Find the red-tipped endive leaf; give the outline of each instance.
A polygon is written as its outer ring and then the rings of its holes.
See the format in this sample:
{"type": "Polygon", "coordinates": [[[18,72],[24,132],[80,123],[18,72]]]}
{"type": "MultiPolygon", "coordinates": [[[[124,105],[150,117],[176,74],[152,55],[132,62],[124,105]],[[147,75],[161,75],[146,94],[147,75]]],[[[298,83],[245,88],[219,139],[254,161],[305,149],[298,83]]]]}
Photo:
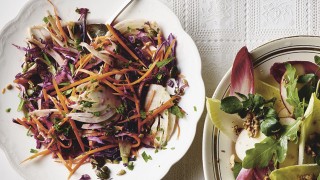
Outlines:
{"type": "Polygon", "coordinates": [[[307,61],[286,61],[288,62],[278,63],[274,63],[270,70],[270,73],[278,83],[281,83],[281,80],[286,70],[285,65],[286,63],[290,63],[296,70],[297,75],[300,75],[312,73],[316,74],[320,79],[320,74],[319,67],[317,64],[307,61]]]}
{"type": "Polygon", "coordinates": [[[249,93],[253,94],[254,92],[254,76],[252,59],[250,54],[248,51],[247,46],[246,48],[245,46],[241,48],[237,54],[233,64],[231,75],[231,79],[230,96],[232,96],[237,95],[234,93],[242,93],[240,94],[248,95],[249,93]]]}
{"type": "Polygon", "coordinates": [[[288,62],[278,63],[274,63],[270,70],[270,74],[273,76],[276,81],[280,83],[280,92],[282,100],[288,112],[292,115],[294,111],[294,106],[293,106],[285,100],[289,97],[287,97],[286,83],[285,77],[286,69],[285,65],[288,63],[292,65],[296,70],[296,75],[300,76],[306,74],[311,74],[309,73],[316,74],[319,78],[320,76],[319,66],[317,64],[307,61],[286,61],[288,62]]]}
{"type": "Polygon", "coordinates": [[[264,167],[266,168],[262,168],[246,169],[242,168],[237,177],[236,180],[264,180],[265,177],[268,172],[268,167],[264,167]]]}

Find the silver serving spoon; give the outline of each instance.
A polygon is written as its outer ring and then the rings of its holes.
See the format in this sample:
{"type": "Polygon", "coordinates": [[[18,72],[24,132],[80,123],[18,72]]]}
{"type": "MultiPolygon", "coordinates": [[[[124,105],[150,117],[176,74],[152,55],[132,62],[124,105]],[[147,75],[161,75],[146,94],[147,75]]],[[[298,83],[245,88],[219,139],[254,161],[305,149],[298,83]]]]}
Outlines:
{"type": "Polygon", "coordinates": [[[135,0],[125,0],[124,2],[116,12],[115,10],[115,13],[111,16],[110,17],[107,21],[106,24],[108,24],[112,25],[119,15],[135,0]]]}

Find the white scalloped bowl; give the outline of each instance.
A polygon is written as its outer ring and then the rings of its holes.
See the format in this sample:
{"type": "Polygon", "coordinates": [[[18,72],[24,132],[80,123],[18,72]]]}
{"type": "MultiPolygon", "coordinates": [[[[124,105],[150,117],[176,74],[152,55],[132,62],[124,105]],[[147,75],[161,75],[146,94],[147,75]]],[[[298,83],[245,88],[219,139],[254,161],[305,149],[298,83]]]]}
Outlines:
{"type": "MultiPolygon", "coordinates": [[[[111,176],[116,179],[161,179],[169,170],[171,166],[182,158],[189,148],[194,138],[196,131],[196,127],[204,108],[205,91],[203,81],[201,75],[201,59],[195,44],[188,34],[183,30],[177,17],[164,5],[160,2],[155,0],[139,0],[131,4],[129,8],[119,17],[119,21],[126,19],[147,19],[151,21],[156,21],[163,30],[165,35],[172,33],[177,37],[178,44],[177,49],[178,66],[190,85],[182,99],[180,106],[188,113],[186,117],[180,120],[181,135],[178,140],[177,133],[173,135],[173,138],[169,141],[167,150],[162,150],[155,154],[154,150],[148,149],[139,150],[141,154],[144,151],[152,156],[152,160],[146,163],[141,157],[138,157],[133,171],[127,170],[127,174],[123,176],[114,175],[120,170],[125,168],[121,165],[108,165],[112,172],[111,176]],[[194,105],[198,109],[194,112],[194,105]]],[[[44,179],[49,180],[66,179],[68,175],[68,170],[61,164],[57,163],[49,156],[37,159],[21,164],[19,163],[30,155],[30,149],[35,147],[35,140],[31,137],[26,136],[26,129],[11,122],[13,118],[22,117],[21,113],[16,112],[19,103],[18,90],[12,90],[0,95],[0,146],[5,152],[10,163],[19,174],[25,179],[40,180],[44,179]],[[9,114],[4,111],[8,108],[13,108],[9,114]]],[[[47,1],[41,0],[31,0],[22,9],[17,17],[8,24],[2,31],[0,35],[0,85],[1,89],[13,81],[15,75],[20,71],[24,53],[13,47],[12,44],[25,45],[25,39],[28,34],[27,28],[31,26],[40,24],[47,11],[53,12],[52,8],[47,1]]],[[[54,0],[53,2],[58,8],[59,14],[63,20],[77,20],[79,15],[74,10],[78,7],[85,7],[90,9],[90,13],[88,19],[89,22],[106,22],[107,18],[121,5],[121,1],[109,0],[54,0]]],[[[82,174],[89,174],[93,179],[96,177],[89,163],[81,167],[71,179],[79,179],[82,174]]]]}

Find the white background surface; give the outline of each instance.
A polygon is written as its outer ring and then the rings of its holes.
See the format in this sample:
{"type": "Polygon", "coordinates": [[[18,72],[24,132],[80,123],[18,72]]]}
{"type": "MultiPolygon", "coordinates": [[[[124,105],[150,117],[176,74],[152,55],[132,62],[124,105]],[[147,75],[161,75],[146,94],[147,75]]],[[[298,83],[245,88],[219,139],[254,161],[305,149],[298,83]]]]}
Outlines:
{"type": "MultiPolygon", "coordinates": [[[[312,0],[161,0],[170,7],[179,18],[183,27],[192,37],[195,41],[201,54],[203,71],[202,73],[206,87],[206,95],[211,97],[218,83],[226,71],[230,68],[235,54],[242,46],[247,45],[249,50],[271,40],[282,37],[294,35],[319,35],[320,29],[320,1],[312,0]]],[[[164,179],[194,179],[199,180],[204,179],[201,160],[202,136],[204,121],[204,114],[198,125],[195,139],[191,147],[185,156],[176,164],[171,169],[164,179]]],[[[14,18],[26,0],[1,0],[0,23],[0,29],[11,19],[14,18]]],[[[11,169],[2,151],[0,149],[0,179],[11,179],[18,180],[19,176],[11,169]]]]}

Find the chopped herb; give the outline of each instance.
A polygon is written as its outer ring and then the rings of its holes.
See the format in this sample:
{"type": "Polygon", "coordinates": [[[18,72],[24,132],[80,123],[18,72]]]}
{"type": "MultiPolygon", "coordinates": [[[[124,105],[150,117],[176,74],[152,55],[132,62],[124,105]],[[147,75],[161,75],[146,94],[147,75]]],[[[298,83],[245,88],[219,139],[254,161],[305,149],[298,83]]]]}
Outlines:
{"type": "Polygon", "coordinates": [[[32,149],[30,149],[30,153],[38,153],[38,150],[32,149]]]}
{"type": "Polygon", "coordinates": [[[171,150],[175,150],[175,147],[172,147],[171,150]]]}
{"type": "Polygon", "coordinates": [[[75,68],[74,64],[70,63],[69,62],[69,66],[71,73],[72,77],[75,73],[75,68]]]}
{"type": "Polygon", "coordinates": [[[142,110],[140,111],[140,115],[142,119],[146,119],[146,112],[142,110]]]}
{"type": "Polygon", "coordinates": [[[161,147],[161,150],[166,150],[168,148],[165,147],[161,147]]]}
{"type": "Polygon", "coordinates": [[[129,170],[133,170],[134,169],[134,165],[132,161],[128,163],[127,167],[129,170]]]}
{"type": "Polygon", "coordinates": [[[158,153],[160,151],[157,149],[155,149],[155,153],[158,153]]]}
{"type": "Polygon", "coordinates": [[[58,85],[60,86],[66,86],[70,84],[70,82],[63,82],[58,85]]]}
{"type": "Polygon", "coordinates": [[[80,104],[84,107],[86,107],[91,108],[94,102],[84,101],[80,101],[80,104]]]}
{"type": "Polygon", "coordinates": [[[90,82],[92,83],[97,82],[97,79],[91,79],[90,82]]]}
{"type": "Polygon", "coordinates": [[[183,118],[185,114],[180,108],[180,107],[176,105],[172,107],[168,110],[173,114],[175,115],[179,118],[183,118]]]}
{"type": "Polygon", "coordinates": [[[156,137],[156,140],[159,141],[160,141],[160,137],[156,137]]]}
{"type": "Polygon", "coordinates": [[[62,94],[65,95],[70,95],[72,93],[73,89],[68,89],[70,90],[63,91],[62,94]]]}
{"type": "Polygon", "coordinates": [[[158,73],[156,77],[157,77],[157,80],[162,80],[160,79],[164,76],[160,73],[158,73]]]}
{"type": "Polygon", "coordinates": [[[56,121],[54,125],[53,126],[55,130],[59,133],[61,133],[67,136],[68,136],[70,131],[71,127],[70,125],[64,125],[60,126],[58,122],[56,121]]]}
{"type": "Polygon", "coordinates": [[[31,131],[31,127],[29,127],[26,135],[30,137],[34,136],[33,135],[31,131]]]}
{"type": "Polygon", "coordinates": [[[22,111],[23,108],[25,103],[26,103],[24,99],[21,98],[18,108],[19,113],[21,111],[22,111]]]}
{"type": "Polygon", "coordinates": [[[128,26],[127,27],[127,31],[130,32],[132,31],[132,28],[128,26]]]}
{"type": "Polygon", "coordinates": [[[127,107],[126,104],[121,104],[120,106],[116,108],[116,112],[119,114],[123,114],[122,115],[124,114],[127,107]]]}
{"type": "Polygon", "coordinates": [[[11,112],[11,108],[7,108],[6,111],[7,113],[11,112]]]}
{"type": "Polygon", "coordinates": [[[49,22],[47,17],[44,17],[43,19],[43,23],[44,22],[47,24],[49,22]]]}
{"type": "Polygon", "coordinates": [[[195,106],[193,106],[195,112],[197,112],[197,107],[195,106]]]}
{"type": "Polygon", "coordinates": [[[152,160],[152,158],[149,154],[148,156],[145,151],[142,153],[142,156],[145,162],[148,162],[148,160],[152,160]]]}
{"type": "Polygon", "coordinates": [[[93,112],[92,114],[95,116],[99,117],[101,114],[101,112],[93,112]]]}
{"type": "Polygon", "coordinates": [[[161,68],[165,66],[173,60],[175,58],[170,57],[172,58],[165,59],[161,61],[157,62],[157,64],[156,64],[158,68],[161,68]]]}
{"type": "Polygon", "coordinates": [[[99,177],[97,178],[104,179],[109,179],[110,177],[110,173],[111,173],[109,168],[107,166],[103,166],[103,167],[98,169],[95,171],[97,176],[99,177]]]}

